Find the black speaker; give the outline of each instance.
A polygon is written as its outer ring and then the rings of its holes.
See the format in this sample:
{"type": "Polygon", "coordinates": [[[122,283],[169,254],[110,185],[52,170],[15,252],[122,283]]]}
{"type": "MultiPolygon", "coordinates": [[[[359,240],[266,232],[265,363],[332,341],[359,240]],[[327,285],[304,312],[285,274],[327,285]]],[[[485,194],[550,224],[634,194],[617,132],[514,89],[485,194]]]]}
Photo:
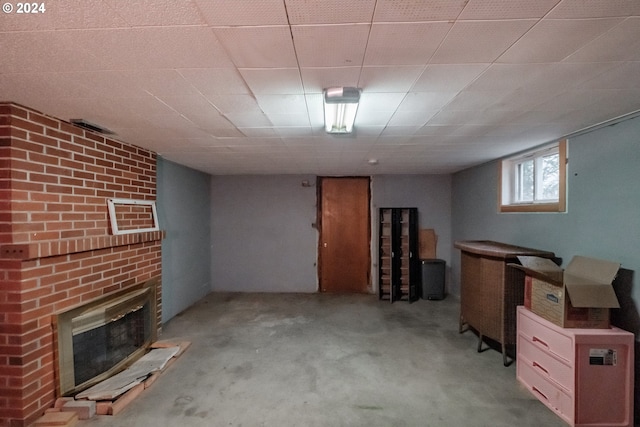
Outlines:
{"type": "Polygon", "coordinates": [[[421,259],[421,298],[431,300],[440,300],[444,298],[445,294],[445,277],[446,261],[439,259],[421,259]]]}

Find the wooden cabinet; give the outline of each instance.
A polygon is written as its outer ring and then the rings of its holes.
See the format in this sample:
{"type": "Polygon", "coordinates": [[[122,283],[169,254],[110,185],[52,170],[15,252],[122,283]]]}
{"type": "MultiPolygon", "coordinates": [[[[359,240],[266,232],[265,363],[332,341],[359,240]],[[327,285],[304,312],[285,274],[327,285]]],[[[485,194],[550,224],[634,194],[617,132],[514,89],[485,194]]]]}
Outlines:
{"type": "Polygon", "coordinates": [[[419,296],[420,266],[418,256],[418,237],[417,208],[380,208],[379,213],[379,246],[378,251],[379,285],[379,298],[392,301],[400,300],[415,301],[419,296]]]}
{"type": "Polygon", "coordinates": [[[578,329],[562,328],[546,320],[523,307],[517,307],[517,352],[516,373],[518,381],[551,410],[572,426],[633,426],[634,334],[617,328],[603,329],[578,329]]]}
{"type": "Polygon", "coordinates": [[[509,263],[518,263],[517,256],[524,255],[552,258],[554,253],[490,241],[458,241],[453,245],[461,251],[461,260],[460,295],[461,299],[460,322],[460,333],[472,327],[478,334],[478,352],[482,351],[483,338],[488,338],[500,344],[505,367],[512,363],[509,357],[515,356],[516,332],[516,307],[523,304],[524,296],[524,273],[507,265],[509,263]]]}

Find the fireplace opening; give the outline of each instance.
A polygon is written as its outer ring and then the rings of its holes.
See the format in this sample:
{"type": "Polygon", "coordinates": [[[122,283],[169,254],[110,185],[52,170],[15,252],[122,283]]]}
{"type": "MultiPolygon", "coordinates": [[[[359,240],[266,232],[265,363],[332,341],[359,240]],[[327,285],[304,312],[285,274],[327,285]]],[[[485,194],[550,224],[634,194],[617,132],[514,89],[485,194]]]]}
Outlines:
{"type": "Polygon", "coordinates": [[[90,303],[57,315],[55,323],[57,331],[58,359],[59,395],[64,396],[73,395],[121,371],[147,352],[148,348],[156,338],[156,298],[155,294],[156,282],[147,284],[141,289],[121,292],[103,297],[90,303]]]}

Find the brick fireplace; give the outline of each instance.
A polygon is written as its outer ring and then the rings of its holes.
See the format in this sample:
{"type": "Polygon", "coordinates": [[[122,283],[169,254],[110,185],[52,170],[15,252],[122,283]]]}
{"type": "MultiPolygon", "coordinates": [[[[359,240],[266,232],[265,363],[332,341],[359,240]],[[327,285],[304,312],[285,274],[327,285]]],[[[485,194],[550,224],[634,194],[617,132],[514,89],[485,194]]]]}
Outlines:
{"type": "Polygon", "coordinates": [[[13,103],[0,103],[0,427],[21,427],[29,425],[54,403],[59,394],[57,377],[56,344],[52,320],[56,314],[113,292],[137,288],[153,279],[157,280],[156,327],[160,328],[161,308],[161,230],[112,235],[109,222],[107,201],[114,198],[153,201],[156,196],[156,156],[153,152],[106,137],[13,103]]]}

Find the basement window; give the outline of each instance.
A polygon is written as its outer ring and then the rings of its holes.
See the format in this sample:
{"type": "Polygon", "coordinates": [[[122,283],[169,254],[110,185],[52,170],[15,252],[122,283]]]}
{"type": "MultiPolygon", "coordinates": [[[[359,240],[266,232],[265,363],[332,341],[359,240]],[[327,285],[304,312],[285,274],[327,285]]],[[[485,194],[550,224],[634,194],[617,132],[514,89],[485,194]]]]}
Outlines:
{"type": "Polygon", "coordinates": [[[499,212],[566,212],[566,175],[567,153],[567,140],[562,140],[553,144],[517,155],[500,161],[499,206],[499,212]]]}
{"type": "Polygon", "coordinates": [[[136,200],[128,199],[108,199],[107,202],[112,231],[113,235],[131,234],[144,232],[159,231],[158,220],[155,201],[136,200]]]}

